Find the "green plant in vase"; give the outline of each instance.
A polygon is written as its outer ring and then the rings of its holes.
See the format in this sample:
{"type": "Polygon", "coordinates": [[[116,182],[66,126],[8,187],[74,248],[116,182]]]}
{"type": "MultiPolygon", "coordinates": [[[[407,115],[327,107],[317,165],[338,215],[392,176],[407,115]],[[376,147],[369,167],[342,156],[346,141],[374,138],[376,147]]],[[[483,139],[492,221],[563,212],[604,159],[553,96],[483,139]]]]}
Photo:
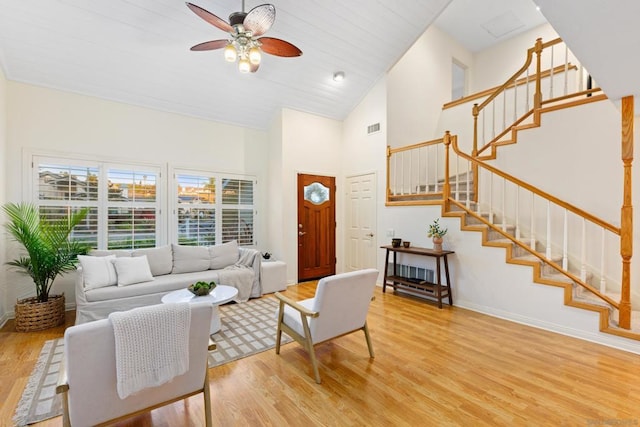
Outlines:
{"type": "Polygon", "coordinates": [[[434,246],[433,249],[438,251],[442,251],[442,247],[443,237],[447,233],[448,229],[446,228],[442,228],[439,222],[439,217],[433,221],[433,223],[429,225],[428,233],[428,237],[432,238],[434,246]]]}

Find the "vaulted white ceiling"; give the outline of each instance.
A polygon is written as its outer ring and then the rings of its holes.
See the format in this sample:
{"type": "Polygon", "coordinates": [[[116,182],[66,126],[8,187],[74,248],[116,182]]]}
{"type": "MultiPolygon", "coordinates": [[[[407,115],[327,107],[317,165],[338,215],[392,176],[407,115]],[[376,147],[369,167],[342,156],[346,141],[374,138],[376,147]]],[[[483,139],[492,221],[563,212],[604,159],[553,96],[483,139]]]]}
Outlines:
{"type": "MultiPolygon", "coordinates": [[[[452,0],[273,0],[276,10],[275,24],[265,35],[286,40],[298,46],[304,53],[300,58],[284,58],[264,55],[260,69],[254,74],[240,74],[235,65],[224,62],[221,51],[191,52],[189,47],[204,41],[226,38],[226,33],[208,24],[191,12],[182,0],[3,0],[0,4],[0,63],[8,79],[188,115],[265,130],[278,110],[287,107],[341,120],[348,114],[369,90],[442,12],[452,0]],[[345,71],[346,79],[339,84],[331,80],[334,71],[345,71]]],[[[455,0],[439,27],[449,32],[459,31],[460,25],[487,33],[481,24],[493,18],[504,24],[502,14],[511,9],[521,21],[518,3],[531,6],[531,0],[455,0]]],[[[196,4],[226,20],[231,12],[241,11],[241,0],[191,0],[196,4]]],[[[505,36],[484,42],[483,47],[501,40],[538,24],[527,23],[505,36]]],[[[479,39],[480,35],[466,32],[458,37],[463,44],[479,39]]],[[[262,1],[251,0],[246,5],[247,11],[262,1]]],[[[473,51],[477,46],[467,45],[473,51]]]]}

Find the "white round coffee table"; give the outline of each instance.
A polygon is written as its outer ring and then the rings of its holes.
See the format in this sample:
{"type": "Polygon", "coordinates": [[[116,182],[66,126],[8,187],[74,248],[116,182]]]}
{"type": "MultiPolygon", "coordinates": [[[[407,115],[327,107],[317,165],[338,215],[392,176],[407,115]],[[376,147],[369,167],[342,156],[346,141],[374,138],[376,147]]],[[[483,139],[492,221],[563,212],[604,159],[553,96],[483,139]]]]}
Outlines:
{"type": "Polygon", "coordinates": [[[218,307],[220,305],[228,302],[234,299],[237,295],[238,291],[235,287],[223,285],[217,285],[208,295],[202,296],[196,296],[186,289],[182,289],[170,292],[162,297],[162,303],[172,303],[187,302],[191,303],[200,302],[210,302],[213,306],[213,311],[210,328],[210,334],[213,334],[217,332],[221,329],[221,324],[218,307]]]}

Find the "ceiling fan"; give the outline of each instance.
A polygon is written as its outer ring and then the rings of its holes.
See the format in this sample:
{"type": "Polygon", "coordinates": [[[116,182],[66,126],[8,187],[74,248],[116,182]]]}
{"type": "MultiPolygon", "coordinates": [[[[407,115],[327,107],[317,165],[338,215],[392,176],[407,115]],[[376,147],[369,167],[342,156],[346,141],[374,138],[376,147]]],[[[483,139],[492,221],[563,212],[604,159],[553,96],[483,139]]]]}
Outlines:
{"type": "Polygon", "coordinates": [[[257,72],[261,59],[261,52],[282,57],[294,57],[302,55],[302,51],[291,43],[277,38],[267,37],[260,37],[270,29],[275,19],[275,7],[271,4],[265,4],[254,7],[249,12],[245,12],[245,1],[242,0],[242,12],[234,12],[229,17],[229,23],[208,11],[194,4],[187,2],[187,7],[205,21],[230,34],[231,38],[204,42],[193,46],[189,50],[196,51],[206,51],[224,48],[224,57],[229,62],[234,62],[238,59],[238,66],[240,73],[257,72]]]}

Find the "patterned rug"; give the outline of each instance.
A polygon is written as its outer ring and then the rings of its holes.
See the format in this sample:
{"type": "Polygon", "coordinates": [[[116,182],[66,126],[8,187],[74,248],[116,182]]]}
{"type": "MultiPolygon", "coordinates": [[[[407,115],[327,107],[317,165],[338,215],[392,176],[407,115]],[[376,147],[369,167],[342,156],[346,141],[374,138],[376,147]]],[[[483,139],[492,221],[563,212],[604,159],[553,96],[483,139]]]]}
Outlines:
{"type": "MultiPolygon", "coordinates": [[[[219,307],[222,326],[221,330],[211,337],[217,343],[217,349],[209,354],[209,364],[210,368],[274,348],[277,321],[274,314],[278,307],[278,301],[272,297],[251,300],[241,304],[230,304],[219,307]]],[[[55,393],[59,369],[64,349],[63,339],[53,339],[45,342],[35,367],[32,372],[16,410],[13,420],[16,426],[23,426],[61,415],[62,411],[61,397],[55,393]]],[[[282,344],[287,343],[293,340],[283,333],[282,344]]]]}

